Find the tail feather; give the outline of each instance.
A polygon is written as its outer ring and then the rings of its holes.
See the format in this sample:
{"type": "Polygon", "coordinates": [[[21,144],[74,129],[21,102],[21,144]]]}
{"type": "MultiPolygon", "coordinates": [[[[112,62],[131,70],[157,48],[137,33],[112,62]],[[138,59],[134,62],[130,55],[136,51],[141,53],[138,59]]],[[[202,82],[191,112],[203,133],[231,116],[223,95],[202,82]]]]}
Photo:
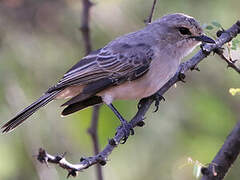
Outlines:
{"type": "Polygon", "coordinates": [[[78,102],[68,105],[62,112],[62,116],[65,116],[73,113],[88,107],[91,106],[102,103],[102,98],[98,96],[95,96],[91,97],[83,101],[78,102]]]}
{"type": "Polygon", "coordinates": [[[47,93],[42,96],[35,102],[30,105],[17,114],[16,116],[1,127],[4,130],[1,132],[6,133],[12,130],[22,123],[29,117],[34,113],[40,108],[44,106],[55,98],[55,96],[61,91],[59,90],[60,91],[56,91],[49,93],[47,93]]]}

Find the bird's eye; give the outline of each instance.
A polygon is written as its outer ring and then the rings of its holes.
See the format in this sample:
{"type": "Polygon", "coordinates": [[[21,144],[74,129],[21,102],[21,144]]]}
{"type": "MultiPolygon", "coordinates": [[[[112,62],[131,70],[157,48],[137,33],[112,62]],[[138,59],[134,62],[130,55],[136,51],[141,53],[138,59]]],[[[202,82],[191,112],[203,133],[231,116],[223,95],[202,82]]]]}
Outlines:
{"type": "Polygon", "coordinates": [[[178,29],[181,34],[184,35],[191,35],[191,33],[188,28],[183,27],[179,27],[178,29]]]}

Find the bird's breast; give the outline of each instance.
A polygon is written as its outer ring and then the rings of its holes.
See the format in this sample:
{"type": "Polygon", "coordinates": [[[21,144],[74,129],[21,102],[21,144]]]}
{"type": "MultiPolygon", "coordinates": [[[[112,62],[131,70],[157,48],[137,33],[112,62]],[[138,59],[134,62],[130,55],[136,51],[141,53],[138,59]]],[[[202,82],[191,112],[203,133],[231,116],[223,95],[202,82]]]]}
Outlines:
{"type": "Polygon", "coordinates": [[[139,99],[150,96],[159,90],[175,73],[177,69],[179,64],[179,60],[170,59],[158,57],[159,58],[154,58],[150,66],[150,68],[148,72],[140,78],[136,80],[132,81],[128,81],[124,83],[105,90],[99,93],[98,95],[100,95],[107,104],[111,103],[113,100],[118,99],[139,99]]]}

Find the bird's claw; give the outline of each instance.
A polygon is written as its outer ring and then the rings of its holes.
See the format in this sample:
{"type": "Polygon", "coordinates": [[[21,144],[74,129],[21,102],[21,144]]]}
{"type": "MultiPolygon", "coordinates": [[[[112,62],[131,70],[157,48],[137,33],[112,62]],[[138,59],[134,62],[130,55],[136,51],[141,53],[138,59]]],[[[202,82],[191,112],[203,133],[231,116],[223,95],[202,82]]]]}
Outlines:
{"type": "Polygon", "coordinates": [[[122,132],[124,135],[123,140],[122,138],[121,144],[124,144],[127,140],[130,135],[134,135],[134,133],[133,126],[129,123],[126,121],[125,120],[119,128],[118,131],[122,131],[122,132]]]}
{"type": "Polygon", "coordinates": [[[161,100],[165,101],[165,98],[161,95],[158,93],[157,93],[153,95],[153,98],[155,102],[155,107],[157,108],[153,111],[156,112],[157,112],[159,108],[159,105],[161,100]]]}

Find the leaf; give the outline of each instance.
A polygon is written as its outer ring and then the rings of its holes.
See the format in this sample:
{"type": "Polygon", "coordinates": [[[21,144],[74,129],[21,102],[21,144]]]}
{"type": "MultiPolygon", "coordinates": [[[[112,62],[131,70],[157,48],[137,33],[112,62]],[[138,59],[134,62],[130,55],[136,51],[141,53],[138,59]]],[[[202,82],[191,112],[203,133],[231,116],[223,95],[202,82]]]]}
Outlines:
{"type": "Polygon", "coordinates": [[[210,30],[214,29],[214,27],[210,25],[207,25],[205,29],[210,30]]]}
{"type": "Polygon", "coordinates": [[[211,24],[216,27],[219,28],[223,27],[222,26],[219,22],[215,21],[212,21],[211,24]]]}

